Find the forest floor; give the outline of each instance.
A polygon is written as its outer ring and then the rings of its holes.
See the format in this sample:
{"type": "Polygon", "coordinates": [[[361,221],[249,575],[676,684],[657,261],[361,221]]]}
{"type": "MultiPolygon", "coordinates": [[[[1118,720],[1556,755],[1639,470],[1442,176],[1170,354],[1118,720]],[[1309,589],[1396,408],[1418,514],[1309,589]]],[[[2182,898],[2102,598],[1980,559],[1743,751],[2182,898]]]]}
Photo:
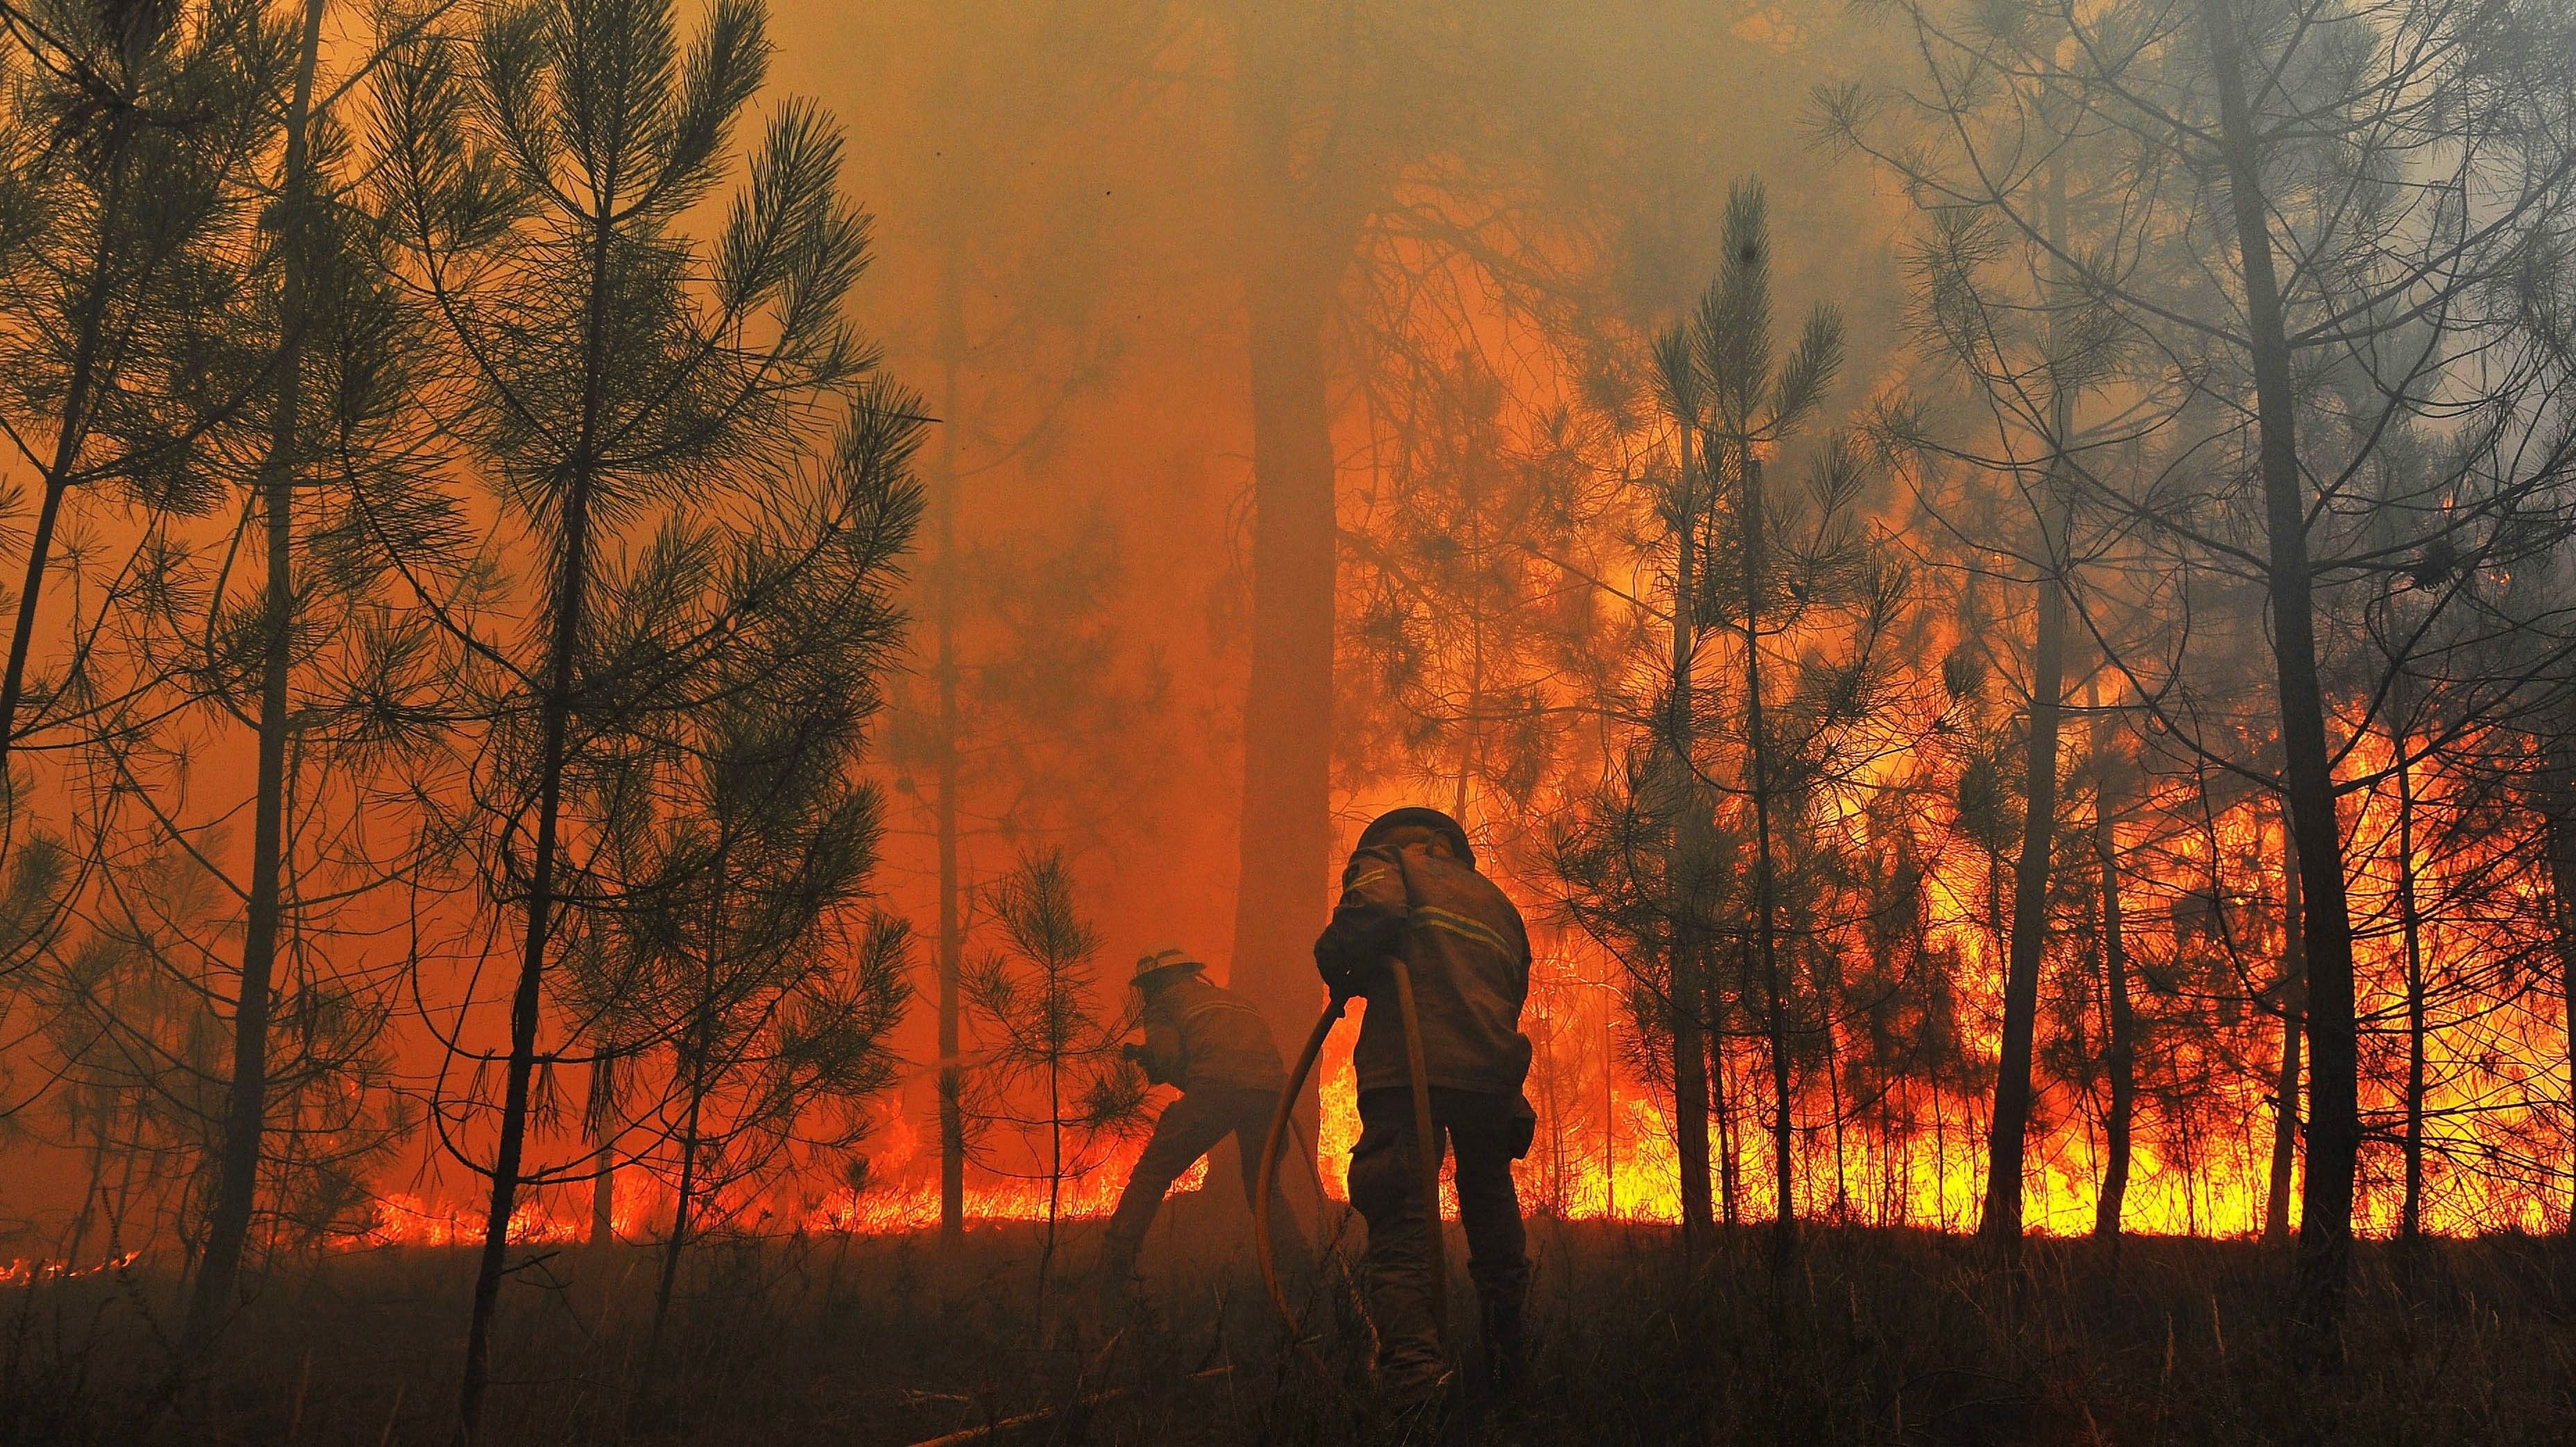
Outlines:
{"type": "MultiPolygon", "coordinates": [[[[1438,1435],[1449,1442],[2567,1442],[2576,1419],[2576,1301],[2557,1240],[2437,1242],[2410,1262],[2388,1246],[2366,1246],[2339,1364],[2327,1371],[2297,1371],[2278,1326],[2286,1257],[2249,1243],[2153,1239],[2032,1242],[2018,1277],[1996,1272],[1974,1243],[1922,1233],[1809,1227],[1794,1269],[1775,1277],[1759,1227],[1730,1238],[1694,1275],[1669,1230],[1532,1221],[1536,1383],[1510,1405],[1464,1390],[1438,1435]]],[[[828,1239],[704,1251],[685,1281],[658,1356],[648,1340],[657,1256],[643,1247],[541,1260],[505,1292],[490,1440],[515,1444],[916,1443],[1190,1443],[1366,1441],[1355,1383],[1365,1329],[1330,1285],[1306,1356],[1288,1356],[1246,1256],[1202,1226],[1197,1247],[1160,1229],[1148,1251],[1149,1295],[1124,1309],[1072,1311],[1098,1227],[1069,1227],[1049,1305],[1039,1311],[1036,1228],[978,1229],[948,1253],[931,1237],[828,1239]]],[[[174,1390],[166,1345],[176,1283],[148,1271],[0,1288],[0,1443],[447,1443],[472,1253],[417,1249],[337,1254],[271,1275],[200,1382],[174,1390]]],[[[1462,1275],[1451,1319],[1476,1320],[1462,1275]]]]}

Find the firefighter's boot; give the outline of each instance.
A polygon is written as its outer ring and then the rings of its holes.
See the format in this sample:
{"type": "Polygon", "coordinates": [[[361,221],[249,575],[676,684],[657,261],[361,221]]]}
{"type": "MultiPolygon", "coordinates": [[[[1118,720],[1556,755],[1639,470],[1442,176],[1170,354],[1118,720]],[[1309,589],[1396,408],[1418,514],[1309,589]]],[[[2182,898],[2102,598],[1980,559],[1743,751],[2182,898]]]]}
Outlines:
{"type": "Polygon", "coordinates": [[[1488,1306],[1483,1310],[1481,1336],[1487,1382],[1497,1396],[1511,1397],[1520,1393],[1526,1385],[1528,1372],[1522,1314],[1517,1304],[1507,1306],[1488,1306]]]}

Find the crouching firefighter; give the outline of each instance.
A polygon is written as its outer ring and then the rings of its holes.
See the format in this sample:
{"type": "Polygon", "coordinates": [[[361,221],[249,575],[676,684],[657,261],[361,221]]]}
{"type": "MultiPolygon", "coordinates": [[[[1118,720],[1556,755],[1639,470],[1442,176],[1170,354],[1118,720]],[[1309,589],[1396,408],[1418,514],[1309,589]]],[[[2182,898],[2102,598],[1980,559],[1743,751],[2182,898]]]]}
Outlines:
{"type": "MultiPolygon", "coordinates": [[[[1264,1133],[1285,1081],[1280,1055],[1266,1022],[1246,1000],[1205,980],[1203,965],[1176,948],[1165,948],[1139,959],[1133,985],[1142,997],[1143,1043],[1124,1047],[1152,1083],[1178,1086],[1183,1093],[1163,1111],[1126,1184],[1109,1224],[1100,1270],[1103,1292],[1120,1295],[1130,1286],[1138,1253],[1169,1186],[1231,1134],[1237,1141],[1247,1202],[1258,1202],[1260,1155],[1264,1133]]],[[[1274,1259],[1302,1271],[1307,1257],[1305,1242],[1274,1183],[1269,1218],[1274,1259]]]]}
{"type": "Polygon", "coordinates": [[[1479,872],[1462,826],[1442,812],[1417,806],[1387,813],[1366,827],[1345,868],[1340,902],[1314,948],[1318,969],[1336,998],[1356,996],[1369,1002],[1354,1052],[1361,1133],[1349,1161],[1348,1200],[1365,1220],[1368,1303],[1379,1340],[1378,1385],[1389,1407],[1403,1408],[1435,1398],[1446,1367],[1439,1328],[1446,1307],[1435,1207],[1426,1201],[1443,1149],[1455,1153],[1455,1183],[1481,1315],[1485,1371],[1498,1390],[1517,1389],[1525,1370],[1522,1313],[1528,1278],[1524,1231],[1510,1165],[1530,1147],[1536,1119],[1522,1092],[1533,1048],[1518,1026],[1528,987],[1530,953],[1522,917],[1503,893],[1479,872]],[[1410,1012],[1418,1026],[1430,1138],[1427,1155],[1422,1148],[1404,1016],[1410,1012]]]}

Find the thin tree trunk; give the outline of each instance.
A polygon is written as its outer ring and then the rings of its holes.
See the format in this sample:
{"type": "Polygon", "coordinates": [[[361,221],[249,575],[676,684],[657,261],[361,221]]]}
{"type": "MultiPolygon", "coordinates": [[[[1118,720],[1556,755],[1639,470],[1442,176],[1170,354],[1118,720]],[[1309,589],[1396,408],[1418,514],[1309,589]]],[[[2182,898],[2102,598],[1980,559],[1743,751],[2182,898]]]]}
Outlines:
{"type": "Polygon", "coordinates": [[[682,1158],[673,1226],[666,1246],[648,1344],[647,1361],[659,1359],[681,1258],[692,1222],[691,1209],[700,1187],[697,1166],[703,1147],[703,1106],[722,1073],[715,1059],[719,1023],[724,1006],[719,974],[727,949],[725,923],[730,913],[727,886],[732,831],[730,819],[719,819],[706,905],[699,1011],[683,1061],[690,1093],[682,1124],[682,1158]]]}
{"type": "Polygon", "coordinates": [[[2399,1233],[2402,1242],[2419,1243],[2422,1232],[2422,1215],[2426,1049],[2426,989],[2421,936],[2421,918],[2415,878],[2414,793],[2411,766],[2405,758],[2406,730],[2396,729],[2398,805],[2398,903],[2405,967],[2408,1061],[2404,1098],[2403,1187],[2399,1233]]]}
{"type": "Polygon", "coordinates": [[[604,1049],[594,1063],[584,1117],[595,1144],[595,1159],[586,1247],[599,1251],[616,1244],[615,1214],[615,1144],[618,1133],[614,1116],[615,1085],[614,1081],[615,1057],[604,1049]]]}
{"type": "Polygon", "coordinates": [[[1793,1170],[1791,1083],[1787,1015],[1787,985],[1778,956],[1768,746],[1765,722],[1760,638],[1761,592],[1768,572],[1762,465],[1748,439],[1735,439],[1742,481],[1741,526],[1743,535],[1745,679],[1749,789],[1755,817],[1755,919],[1760,962],[1764,978],[1774,1105],[1772,1128],[1776,1182],[1773,1265],[1784,1272],[1796,1246],[1796,1213],[1793,1170]]]}
{"type": "Polygon", "coordinates": [[[2122,1213],[2132,1165],[2132,1131],[2135,1102],[2136,1039],[2126,956],[2115,823],[2115,762],[2109,757],[2102,735],[2107,731],[2098,720],[2095,727],[2096,786],[2095,847],[2099,865],[2108,1044],[2109,1104],[2106,1126],[2106,1163],[2093,1233],[2101,1239],[2118,1239],[2122,1213]]]}
{"type": "Polygon", "coordinates": [[[2275,1081],[2276,1117],[2268,1183],[2263,1239],[2268,1244],[2279,1244],[2289,1239],[2291,1183],[2300,1133],[2303,1023],[2306,978],[2304,908],[2299,849],[2284,812],[2284,954],[2282,979],[2278,993],[2282,1019],[2282,1039],[2275,1081]]]}
{"type": "Polygon", "coordinates": [[[1665,901],[1671,913],[1669,978],[1677,1167],[1685,1253],[1695,1257],[1706,1245],[1712,1230],[1708,1125],[1710,1093],[1702,1015],[1706,1002],[1699,909],[1706,858],[1701,792],[1691,763],[1696,655],[1695,602],[1698,595],[1697,538],[1707,451],[1693,458],[1694,420],[1684,417],[1678,426],[1681,464],[1675,525],[1676,560],[1664,756],[1670,773],[1671,849],[1665,863],[1665,901]]]}
{"type": "Polygon", "coordinates": [[[956,441],[965,340],[958,264],[953,241],[942,259],[940,341],[943,371],[943,410],[935,500],[935,669],[939,707],[936,816],[939,904],[937,1015],[941,1240],[957,1243],[963,1236],[965,1143],[960,1021],[963,936],[959,850],[959,667],[955,639],[959,564],[956,535],[959,478],[956,441]]]}
{"type": "MultiPolygon", "coordinates": [[[[2025,765],[2025,825],[2015,869],[2013,909],[2003,1004],[2004,1008],[1982,1235],[2017,1260],[2020,1243],[2039,978],[2048,932],[2047,906],[2055,825],[2057,770],[2065,669],[2066,549],[2071,528],[2072,485],[2066,475],[2065,452],[2072,445],[2074,397],[2053,374],[2050,379],[2051,456],[2047,474],[2057,519],[2039,518],[2042,566],[2035,582],[2035,637],[2025,765]]],[[[2061,166],[2053,162],[2047,171],[2047,222],[2055,252],[2065,251],[2064,184],[2061,166]]]]}
{"type": "Polygon", "coordinates": [[[483,1401],[489,1378],[490,1328],[506,1263],[509,1219],[514,1211],[525,1144],[546,954],[551,932],[566,745],[587,582],[591,491],[598,463],[596,450],[607,342],[607,278],[617,189],[613,177],[599,188],[589,260],[582,421],[565,473],[568,485],[561,509],[561,537],[545,689],[540,701],[539,793],[522,955],[512,1003],[510,1046],[489,1207],[474,1289],[460,1393],[460,1434],[468,1443],[480,1439],[483,1401]]]}
{"type": "Polygon", "coordinates": [[[2305,902],[2310,1107],[2297,1280],[2297,1319],[2319,1333],[2310,1348],[2324,1361],[2348,1287],[2360,1131],[2354,961],[2337,810],[2316,648],[2305,485],[2300,473],[2292,364],[2261,173],[2261,141],[2240,74],[2242,36],[2233,23],[2227,0],[2202,0],[2202,19],[2219,91],[2221,136],[2244,288],[2256,391],[2261,473],[2267,515],[2268,563],[2286,800],[2299,843],[2305,902]]]}
{"type": "Polygon", "coordinates": [[[1829,1036],[1825,1043],[1828,1052],[1825,1061],[1828,1082],[1834,1144],[1835,1178],[1835,1196],[1830,1215],[1837,1223],[1848,1224],[1851,1211],[1849,1193],[1845,1110],[1838,1056],[1832,1052],[1832,1043],[1829,1036]]]}
{"type": "Polygon", "coordinates": [[[1726,1012],[1713,968],[1704,981],[1709,1002],[1710,1025],[1708,1051],[1713,1110],[1717,1131],[1717,1163],[1722,1221],[1730,1228],[1740,1225],[1742,1212],[1740,1170],[1734,1125],[1735,1104],[1728,1091],[1726,1057],[1726,1012]]]}
{"type": "Polygon", "coordinates": [[[281,338],[269,444],[261,474],[267,569],[262,626],[262,686],[258,725],[253,845],[222,1154],[204,1259],[195,1280],[182,1336],[186,1351],[202,1350],[230,1311],[257,1192],[268,1078],[267,1051],[273,975],[281,930],[293,616],[293,494],[298,465],[303,339],[310,320],[307,278],[312,245],[308,131],[325,0],[307,0],[294,88],[286,123],[281,215],[281,338]]]}
{"type": "MultiPolygon", "coordinates": [[[[1036,1318],[1042,1322],[1045,1318],[1045,1309],[1053,1257],[1056,1249],[1061,1205],[1061,1188],[1064,1176],[1063,1149],[1063,1118],[1061,1106],[1061,1058],[1050,1058],[1048,1079],[1050,1147],[1049,1190],[1046,1229],[1039,1268],[1036,1318]]],[[[1051,983],[1051,994],[1057,988],[1051,983]]]]}
{"type": "Polygon", "coordinates": [[[1557,1029],[1554,1018],[1545,1018],[1540,1022],[1541,1033],[1537,1043],[1542,1094],[1546,1103],[1549,1140],[1549,1199],[1551,1213],[1561,1219],[1566,1216],[1569,1203],[1566,1187],[1570,1173],[1559,1087],[1559,1073],[1555,1049],[1557,1029]]]}
{"type": "MultiPolygon", "coordinates": [[[[2022,1232],[2022,1202],[2039,976],[2048,928],[2047,909],[2064,668],[2065,599],[2054,561],[2039,580],[2025,787],[2026,817],[2015,873],[2003,1020],[1982,1235],[2009,1255],[2016,1253],[2022,1232]]],[[[2046,544],[2053,558],[2056,542],[2046,544]]]]}
{"type": "Polygon", "coordinates": [[[690,1211],[696,1188],[696,1168],[699,1143],[698,1130],[706,1088],[702,1065],[692,1070],[691,1092],[682,1135],[682,1155],[673,1226],[664,1250],[647,1350],[647,1360],[658,1360],[679,1266],[690,1223],[690,1211]]]}
{"type": "Polygon", "coordinates": [[[1604,1019],[1603,1089],[1604,1117],[1603,1169],[1605,1192],[1604,1219],[1617,1220],[1616,1164],[1617,1113],[1616,1100],[1617,1053],[1615,1035],[1615,996],[1604,992],[1604,1019]]]}
{"type": "Polygon", "coordinates": [[[44,474],[41,501],[33,530],[5,670],[0,670],[0,798],[14,794],[9,771],[37,614],[60,510],[90,422],[91,401],[101,349],[104,313],[111,288],[110,265],[121,205],[124,171],[120,146],[108,159],[109,179],[100,210],[98,241],[93,251],[89,284],[78,310],[69,374],[60,412],[53,456],[44,474]]]}
{"type": "MultiPolygon", "coordinates": [[[[2563,725],[2558,732],[2540,742],[2541,755],[2536,782],[2551,885],[2551,924],[2561,975],[2563,1037],[2568,1047],[2567,1075],[2568,1101],[2566,1138],[2576,1149],[2576,735],[2563,725]]],[[[2576,1155],[2568,1161],[2569,1199],[2561,1236],[2563,1257],[2576,1263],[2576,1155]]]]}

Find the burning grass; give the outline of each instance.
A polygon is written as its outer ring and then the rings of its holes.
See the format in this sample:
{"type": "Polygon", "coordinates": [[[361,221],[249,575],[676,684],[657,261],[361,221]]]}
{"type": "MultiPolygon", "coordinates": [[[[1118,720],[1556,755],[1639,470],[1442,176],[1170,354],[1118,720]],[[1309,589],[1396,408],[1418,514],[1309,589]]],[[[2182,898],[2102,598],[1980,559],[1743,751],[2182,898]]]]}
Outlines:
{"type": "MultiPolygon", "coordinates": [[[[1694,1279],[1667,1229],[1535,1221],[1539,1386],[1513,1411],[1470,1396],[1448,1429],[1457,1442],[1716,1440],[1854,1442],[2560,1441],[2576,1407],[2576,1298],[2561,1241],[2518,1237],[2366,1248],[2343,1372],[2304,1378],[2285,1365],[2275,1309],[2286,1259],[2246,1243],[2161,1239],[2033,1242],[2020,1280],[1998,1277],[1967,1241],[1916,1232],[1812,1229],[1798,1267],[1775,1280],[1758,1229],[1733,1237],[1694,1279]]],[[[1350,1389],[1286,1361],[1233,1233],[1207,1202],[1160,1229],[1146,1259],[1155,1290],[1144,1310],[1068,1317],[1066,1278],[1051,1283],[1041,1328],[1034,1228],[978,1230],[948,1253],[930,1235],[841,1236],[707,1250],[659,1362],[648,1357],[649,1248],[543,1257],[508,1292],[503,1338],[516,1375],[496,1392],[495,1440],[513,1443],[918,1442],[1019,1417],[992,1442],[1334,1442],[1354,1437],[1350,1389]]],[[[172,1395],[165,1356],[175,1284],[142,1268],[11,1286],[0,1363],[0,1441],[14,1443],[434,1443],[448,1440],[469,1253],[421,1248],[332,1254],[309,1273],[279,1272],[234,1326],[210,1380],[172,1395]]],[[[1348,1364],[1362,1336],[1352,1320],[1322,1320],[1314,1335],[1326,1361],[1348,1364]]],[[[1096,1225],[1078,1226],[1071,1259],[1088,1264],[1096,1225]]]]}

